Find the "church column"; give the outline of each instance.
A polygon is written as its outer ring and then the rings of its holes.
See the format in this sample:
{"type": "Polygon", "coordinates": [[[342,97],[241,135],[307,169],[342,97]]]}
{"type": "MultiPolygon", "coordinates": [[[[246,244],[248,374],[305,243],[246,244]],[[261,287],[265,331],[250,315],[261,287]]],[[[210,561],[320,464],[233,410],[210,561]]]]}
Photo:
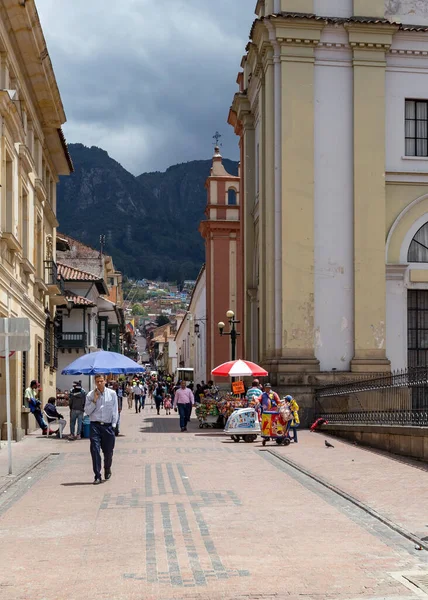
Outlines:
{"type": "Polygon", "coordinates": [[[246,356],[250,356],[251,339],[255,334],[252,327],[251,310],[250,298],[247,294],[248,290],[255,288],[257,282],[254,281],[254,254],[255,250],[254,229],[254,214],[256,185],[255,176],[256,171],[255,148],[255,136],[254,119],[252,114],[248,112],[242,117],[243,129],[243,161],[241,161],[241,166],[244,170],[242,181],[244,186],[243,191],[241,188],[241,213],[243,216],[243,230],[242,237],[244,241],[244,284],[243,288],[244,292],[244,310],[243,321],[245,324],[245,334],[246,356]]]}
{"type": "Polygon", "coordinates": [[[380,26],[349,25],[349,38],[353,51],[354,87],[354,299],[355,343],[354,358],[350,365],[353,372],[389,370],[389,362],[386,358],[386,328],[385,235],[385,76],[386,62],[385,51],[390,47],[396,27],[380,26]]]}
{"type": "Polygon", "coordinates": [[[282,196],[282,349],[278,367],[281,372],[310,371],[319,371],[319,364],[314,351],[314,59],[314,48],[320,38],[322,26],[310,26],[294,25],[287,29],[281,29],[281,56],[282,102],[282,178],[281,182],[282,196]]]}
{"type": "Polygon", "coordinates": [[[264,255],[261,255],[260,268],[260,283],[259,287],[262,299],[260,309],[260,329],[265,332],[265,338],[263,343],[261,360],[272,359],[275,355],[275,332],[274,273],[274,185],[275,179],[274,156],[275,123],[274,112],[274,75],[273,50],[270,46],[266,51],[264,58],[265,86],[263,120],[262,126],[263,132],[260,154],[264,158],[263,197],[260,202],[261,216],[260,214],[262,234],[261,245],[264,249],[264,255]]]}

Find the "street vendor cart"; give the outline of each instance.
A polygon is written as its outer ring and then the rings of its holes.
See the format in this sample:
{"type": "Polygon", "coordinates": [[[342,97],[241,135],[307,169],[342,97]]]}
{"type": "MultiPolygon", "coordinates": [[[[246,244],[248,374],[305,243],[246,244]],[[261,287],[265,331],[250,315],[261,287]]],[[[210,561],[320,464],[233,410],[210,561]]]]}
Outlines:
{"type": "Polygon", "coordinates": [[[283,407],[278,411],[263,411],[261,419],[262,419],[261,428],[262,445],[265,446],[268,441],[273,440],[279,445],[283,445],[288,446],[291,441],[289,436],[290,426],[292,418],[291,412],[288,407],[283,407]]]}
{"type": "Polygon", "coordinates": [[[244,442],[249,443],[256,441],[258,435],[260,435],[260,424],[257,412],[254,408],[242,408],[234,411],[230,416],[227,421],[224,431],[225,434],[230,435],[232,440],[237,443],[242,439],[244,442]]]}

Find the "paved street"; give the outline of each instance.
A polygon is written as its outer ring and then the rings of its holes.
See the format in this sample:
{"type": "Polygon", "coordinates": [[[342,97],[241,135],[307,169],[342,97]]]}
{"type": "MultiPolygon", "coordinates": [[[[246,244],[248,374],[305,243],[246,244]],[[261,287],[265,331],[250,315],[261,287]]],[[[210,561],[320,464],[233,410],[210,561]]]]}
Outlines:
{"type": "MultiPolygon", "coordinates": [[[[200,430],[193,419],[189,433],[179,433],[176,415],[155,417],[150,409],[139,415],[124,409],[122,435],[117,439],[112,480],[94,488],[88,440],[69,442],[33,435],[14,447],[15,470],[27,473],[20,478],[0,478],[0,599],[5,600],[76,600],[87,597],[96,600],[129,600],[307,598],[351,600],[359,598],[385,600],[418,598],[417,591],[404,577],[409,573],[428,574],[428,551],[417,551],[413,539],[428,536],[428,472],[420,465],[413,465],[332,439],[335,449],[325,449],[323,435],[300,432],[300,443],[287,448],[254,444],[236,444],[210,430],[200,430]],[[307,475],[308,471],[339,489],[332,490],[307,475]],[[391,525],[387,525],[364,509],[374,509],[391,525]],[[28,472],[29,458],[40,463],[28,472]],[[354,504],[341,495],[340,490],[353,496],[354,504]]],[[[6,468],[6,449],[0,450],[0,468],[3,475],[6,468]]],[[[419,597],[428,597],[419,588],[419,597]]]]}

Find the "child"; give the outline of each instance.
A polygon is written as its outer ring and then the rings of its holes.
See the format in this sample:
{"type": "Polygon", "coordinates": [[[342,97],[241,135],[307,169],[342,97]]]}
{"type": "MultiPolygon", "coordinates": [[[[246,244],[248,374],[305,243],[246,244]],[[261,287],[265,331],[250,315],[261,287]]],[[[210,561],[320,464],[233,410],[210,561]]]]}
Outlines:
{"type": "Polygon", "coordinates": [[[166,410],[166,415],[170,415],[172,413],[170,413],[172,406],[171,395],[169,394],[167,394],[164,401],[164,407],[166,410]]]}

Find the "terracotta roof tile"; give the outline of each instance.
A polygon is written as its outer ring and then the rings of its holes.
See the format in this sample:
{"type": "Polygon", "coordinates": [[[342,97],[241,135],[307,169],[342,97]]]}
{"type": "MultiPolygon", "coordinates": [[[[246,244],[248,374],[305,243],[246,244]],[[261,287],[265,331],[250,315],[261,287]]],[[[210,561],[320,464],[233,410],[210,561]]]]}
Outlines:
{"type": "Polygon", "coordinates": [[[92,307],[96,305],[93,302],[86,298],[75,294],[74,293],[69,291],[64,292],[67,302],[71,301],[72,302],[77,306],[90,306],[92,307]]]}
{"type": "Polygon", "coordinates": [[[87,272],[65,265],[61,263],[57,263],[58,271],[58,278],[62,277],[66,281],[99,281],[99,277],[87,272]]]}
{"type": "Polygon", "coordinates": [[[302,19],[316,21],[321,21],[327,24],[336,24],[355,23],[380,25],[395,25],[399,28],[407,31],[412,30],[420,31],[425,29],[416,29],[417,26],[405,25],[404,26],[385,18],[351,16],[347,18],[341,17],[327,17],[309,13],[287,12],[279,12],[281,13],[268,15],[268,16],[259,18],[254,21],[250,33],[250,39],[252,39],[256,25],[261,21],[280,18],[289,19],[302,19]]]}

